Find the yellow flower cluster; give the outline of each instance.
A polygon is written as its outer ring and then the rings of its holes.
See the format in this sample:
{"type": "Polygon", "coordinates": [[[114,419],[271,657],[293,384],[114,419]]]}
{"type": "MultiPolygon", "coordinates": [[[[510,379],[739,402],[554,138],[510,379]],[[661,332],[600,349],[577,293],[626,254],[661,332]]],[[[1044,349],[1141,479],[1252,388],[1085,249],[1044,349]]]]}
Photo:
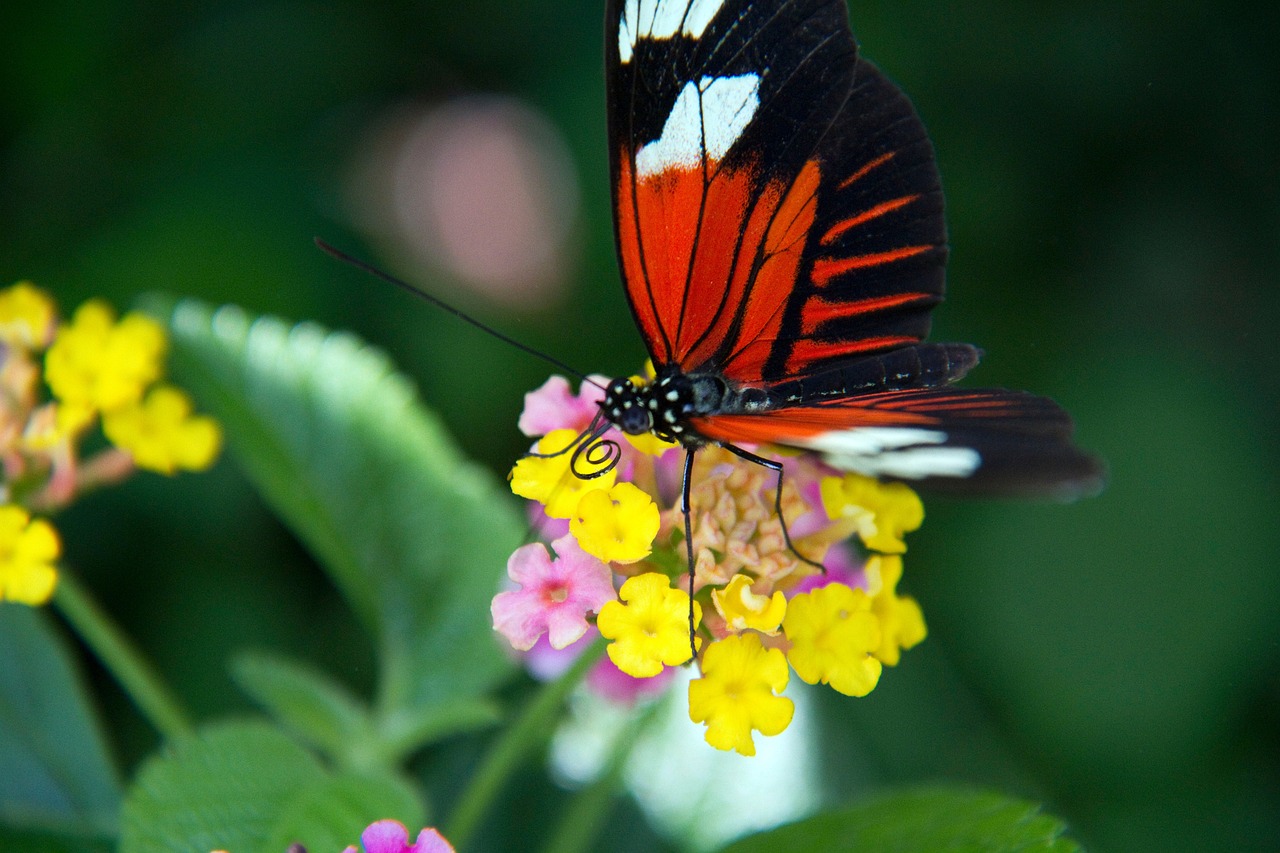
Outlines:
{"type": "Polygon", "coordinates": [[[110,307],[98,299],[81,305],[70,323],[60,327],[45,357],[45,378],[59,405],[77,414],[62,421],[73,429],[85,427],[94,415],[101,415],[108,440],[131,455],[136,466],[168,475],[180,469],[203,470],[213,463],[221,447],[221,431],[211,418],[194,415],[188,395],[169,385],[154,385],[162,373],[167,344],[163,328],[151,318],[131,313],[118,321],[110,307]]]}
{"type": "MultiPolygon", "coordinates": [[[[812,456],[779,457],[786,467],[780,501],[787,532],[777,512],[777,474],[716,447],[698,448],[692,475],[693,603],[683,587],[687,563],[683,512],[670,480],[678,469],[672,456],[660,463],[662,455],[679,449],[648,436],[624,438],[616,465],[591,469],[583,452],[575,472],[572,453],[585,434],[577,427],[550,430],[511,471],[513,492],[542,504],[549,517],[564,520],[582,549],[606,563],[624,580],[617,599],[601,607],[596,622],[612,662],[627,675],[646,679],[690,660],[696,647],[701,676],[689,685],[690,718],[707,726],[706,739],[715,747],[754,755],[753,731],[772,736],[788,727],[794,708],[783,695],[791,669],[807,684],[825,684],[848,696],[864,696],[876,687],[883,667],[897,665],[903,651],[925,639],[926,627],[917,602],[897,594],[906,536],[923,522],[922,502],[908,486],[830,470],[812,456]],[[813,561],[830,561],[828,554],[842,555],[849,568],[821,579],[813,561]],[[859,567],[846,546],[828,550],[852,536],[861,544],[865,558],[859,567]]],[[[531,395],[545,424],[553,401],[531,395]]]]}
{"type": "Polygon", "coordinates": [[[48,521],[30,518],[29,509],[44,512],[62,507],[83,491],[122,479],[138,468],[165,473],[208,468],[221,448],[221,430],[212,419],[194,414],[189,397],[174,387],[159,384],[167,347],[165,332],[157,322],[138,313],[119,319],[105,302],[93,299],[80,307],[69,322],[59,322],[57,307],[49,295],[25,281],[0,291],[0,458],[3,462],[0,515],[0,598],[32,604],[47,602],[56,584],[57,535],[48,521]],[[78,458],[81,440],[98,419],[111,447],[85,459],[78,458]]]}

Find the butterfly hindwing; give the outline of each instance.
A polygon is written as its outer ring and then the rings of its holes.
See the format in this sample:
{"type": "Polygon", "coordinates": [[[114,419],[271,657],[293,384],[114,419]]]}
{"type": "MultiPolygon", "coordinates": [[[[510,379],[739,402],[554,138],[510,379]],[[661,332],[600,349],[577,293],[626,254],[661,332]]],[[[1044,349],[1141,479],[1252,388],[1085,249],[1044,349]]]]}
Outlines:
{"type": "Polygon", "coordinates": [[[963,484],[964,491],[1006,494],[1037,494],[1068,497],[1095,491],[1102,483],[1102,470],[1096,458],[1077,449],[1072,441],[1072,423],[1068,414],[1050,399],[1023,392],[994,389],[925,388],[869,394],[827,403],[786,407],[762,414],[740,413],[695,418],[693,424],[705,437],[728,443],[777,443],[815,451],[836,468],[943,488],[963,484]]]}

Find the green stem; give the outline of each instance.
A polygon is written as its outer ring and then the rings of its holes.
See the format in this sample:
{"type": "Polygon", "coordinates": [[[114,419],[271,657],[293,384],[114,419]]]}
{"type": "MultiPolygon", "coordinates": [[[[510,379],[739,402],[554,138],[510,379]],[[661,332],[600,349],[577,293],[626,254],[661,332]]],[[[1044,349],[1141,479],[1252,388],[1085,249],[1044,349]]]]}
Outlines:
{"type": "Polygon", "coordinates": [[[633,719],[627,730],[619,735],[612,746],[607,762],[596,779],[576,796],[560,818],[556,827],[543,849],[545,853],[579,853],[588,849],[613,811],[612,804],[622,784],[622,773],[640,737],[667,703],[661,699],[653,701],[633,719]]]}
{"type": "Polygon", "coordinates": [[[446,836],[456,849],[466,849],[473,833],[512,773],[526,756],[546,740],[558,719],[561,706],[569,694],[599,657],[605,645],[602,638],[586,650],[566,673],[557,680],[546,684],[511,725],[491,746],[454,809],[446,826],[446,836]]]}
{"type": "Polygon", "coordinates": [[[62,567],[59,571],[59,578],[54,603],[65,619],[111,674],[146,719],[166,740],[175,740],[189,735],[194,731],[189,715],[149,661],[69,571],[62,567]]]}

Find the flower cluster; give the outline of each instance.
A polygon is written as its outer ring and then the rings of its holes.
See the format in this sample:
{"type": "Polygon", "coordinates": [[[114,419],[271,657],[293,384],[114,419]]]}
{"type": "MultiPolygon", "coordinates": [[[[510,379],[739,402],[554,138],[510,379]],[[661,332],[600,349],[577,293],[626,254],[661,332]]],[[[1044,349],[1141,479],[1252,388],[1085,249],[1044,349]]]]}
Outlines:
{"type": "Polygon", "coordinates": [[[611,693],[631,697],[665,683],[664,676],[696,655],[700,676],[689,684],[689,717],[706,725],[706,740],[716,748],[754,755],[753,732],[775,736],[790,724],[795,704],[783,694],[792,672],[807,684],[823,683],[848,696],[864,696],[876,687],[883,666],[897,665],[902,651],[925,639],[925,623],[916,601],[898,594],[906,535],[924,520],[920,499],[906,486],[833,470],[814,457],[763,448],[746,448],[784,466],[780,502],[775,472],[712,445],[698,449],[692,473],[692,537],[687,544],[680,501],[683,451],[652,436],[632,437],[613,429],[601,437],[617,446],[612,458],[601,460],[580,449],[608,382],[593,376],[575,395],[566,380],[555,376],[526,398],[519,428],[538,442],[510,473],[511,490],[530,501],[533,518],[553,541],[554,560],[541,543],[524,546],[512,555],[507,571],[518,588],[497,594],[492,607],[495,629],[522,651],[548,641],[552,650],[574,649],[595,632],[610,641],[602,667],[614,668],[617,678],[588,678],[588,684],[612,684],[611,693]],[[692,579],[688,575],[688,544],[694,553],[692,579]],[[619,691],[620,679],[633,686],[619,691]]]}
{"type": "Polygon", "coordinates": [[[59,540],[50,522],[30,514],[55,512],[86,491],[122,480],[138,468],[171,474],[181,469],[198,471],[211,465],[221,448],[221,430],[211,419],[193,414],[191,401],[181,390],[160,383],[167,343],[163,327],[139,313],[118,319],[109,305],[97,299],[83,304],[69,321],[60,321],[55,303],[47,293],[24,281],[0,292],[0,464],[4,465],[0,493],[0,599],[36,605],[46,602],[55,590],[59,540]],[[80,451],[97,423],[110,446],[84,457],[80,451]]]}

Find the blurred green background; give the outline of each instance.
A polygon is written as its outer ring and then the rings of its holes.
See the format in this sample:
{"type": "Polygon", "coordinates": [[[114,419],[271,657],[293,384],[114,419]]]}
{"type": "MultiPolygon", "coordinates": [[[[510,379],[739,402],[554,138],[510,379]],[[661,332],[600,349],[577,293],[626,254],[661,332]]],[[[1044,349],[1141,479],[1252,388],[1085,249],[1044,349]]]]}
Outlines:
{"type": "MultiPolygon", "coordinates": [[[[1280,299],[1280,67],[1273,10],[1249,2],[853,2],[852,19],[864,50],[910,93],[933,135],[949,200],[951,301],[937,312],[934,338],[978,342],[988,354],[972,381],[1049,393],[1075,414],[1081,443],[1107,458],[1112,479],[1104,495],[1070,506],[926,499],[928,519],[912,540],[904,587],[920,598],[933,633],[868,699],[821,704],[830,796],[858,796],[887,783],[956,778],[1046,800],[1093,850],[1280,850],[1280,487],[1276,479],[1280,352],[1273,342],[1280,299]]],[[[602,65],[602,4],[595,0],[456,0],[452,2],[52,2],[9,4],[0,14],[0,280],[34,279],[70,307],[95,294],[127,306],[149,290],[190,295],[354,330],[392,353],[470,452],[500,473],[525,446],[514,425],[524,393],[546,378],[546,366],[320,254],[310,243],[315,234],[361,253],[580,370],[631,373],[643,357],[617,281],[609,216],[602,65]]],[[[368,646],[324,576],[225,460],[211,475],[139,479],[83,501],[58,520],[68,557],[203,715],[247,710],[224,671],[227,655],[246,646],[281,645],[361,686],[371,677],[368,646]]],[[[119,757],[131,767],[156,741],[102,676],[96,677],[119,757]]],[[[465,743],[430,765],[436,782],[467,765],[465,743]]],[[[529,794],[503,809],[514,825],[543,807],[529,794]]],[[[638,812],[624,804],[613,829],[639,824],[638,812]]]]}

